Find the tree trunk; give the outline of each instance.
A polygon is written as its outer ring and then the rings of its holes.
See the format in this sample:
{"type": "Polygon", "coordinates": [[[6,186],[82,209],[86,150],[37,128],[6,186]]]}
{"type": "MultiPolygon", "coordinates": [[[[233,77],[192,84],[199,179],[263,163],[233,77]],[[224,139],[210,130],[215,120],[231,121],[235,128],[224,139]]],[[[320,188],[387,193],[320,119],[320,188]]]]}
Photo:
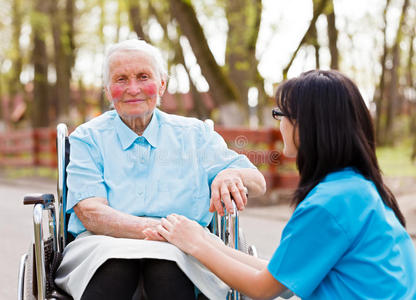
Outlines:
{"type": "Polygon", "coordinates": [[[105,1],[103,0],[99,0],[98,3],[101,11],[99,25],[99,32],[98,32],[101,44],[103,46],[105,45],[105,41],[104,32],[103,32],[106,21],[105,1]]]}
{"type": "MultiPolygon", "coordinates": [[[[22,0],[13,0],[12,5],[12,40],[11,42],[12,46],[12,50],[11,55],[12,65],[10,77],[7,85],[8,87],[8,93],[10,97],[10,100],[8,104],[8,111],[13,111],[14,105],[13,100],[18,93],[22,93],[24,89],[20,81],[20,75],[22,71],[22,58],[23,56],[20,47],[19,41],[21,33],[23,16],[22,15],[22,0]]],[[[14,124],[8,124],[11,125],[16,125],[14,124]]]]}
{"type": "Polygon", "coordinates": [[[120,36],[121,22],[122,6],[122,2],[123,1],[119,0],[117,2],[118,6],[117,4],[116,21],[116,34],[115,41],[113,42],[118,43],[120,40],[120,36]]]}
{"type": "Polygon", "coordinates": [[[149,17],[154,16],[162,28],[164,32],[165,40],[167,43],[167,48],[174,52],[173,59],[172,56],[168,54],[167,66],[168,70],[170,70],[171,65],[175,63],[178,50],[182,52],[182,49],[179,44],[180,33],[179,26],[175,21],[173,16],[171,15],[170,10],[169,3],[163,2],[163,6],[161,2],[156,8],[150,1],[148,4],[149,17]],[[173,37],[168,34],[168,25],[170,25],[176,29],[176,36],[173,37]]]}
{"type": "MultiPolygon", "coordinates": [[[[415,65],[413,62],[415,57],[415,52],[414,45],[416,41],[416,29],[414,26],[410,29],[411,31],[409,53],[406,72],[407,86],[410,87],[416,87],[416,82],[414,81],[413,72],[415,65]]],[[[410,101],[410,132],[412,136],[413,142],[413,147],[411,155],[411,160],[414,161],[416,160],[416,104],[410,101]]]]}
{"type": "Polygon", "coordinates": [[[137,34],[138,38],[142,39],[146,41],[150,41],[148,37],[145,33],[142,26],[141,20],[142,20],[141,16],[140,7],[139,1],[135,0],[128,0],[127,2],[128,6],[129,18],[131,26],[134,31],[137,34]]]}
{"type": "Polygon", "coordinates": [[[12,56],[12,65],[13,65],[12,69],[11,80],[9,86],[9,91],[11,96],[13,96],[19,91],[21,91],[22,86],[20,83],[20,74],[22,70],[22,56],[19,41],[21,33],[22,23],[21,0],[13,0],[12,5],[12,45],[13,49],[12,56]]]}
{"type": "Polygon", "coordinates": [[[48,62],[45,39],[46,39],[48,14],[48,2],[41,0],[36,0],[34,10],[35,13],[32,18],[32,29],[34,45],[32,55],[32,59],[34,66],[34,94],[32,106],[32,127],[36,128],[39,127],[45,127],[49,125],[49,110],[48,77],[48,62]]]}
{"type": "Polygon", "coordinates": [[[234,85],[224,73],[221,67],[217,63],[209,47],[201,26],[197,18],[193,7],[189,0],[169,0],[172,17],[173,15],[180,26],[182,31],[189,41],[193,51],[201,68],[202,75],[205,77],[210,87],[210,93],[213,97],[216,106],[229,102],[236,101],[242,102],[238,91],[234,85]]]}
{"type": "Polygon", "coordinates": [[[55,113],[57,118],[61,117],[69,113],[69,107],[71,103],[71,92],[70,88],[71,78],[71,71],[74,61],[74,48],[73,33],[74,11],[74,0],[66,0],[65,7],[64,9],[58,7],[58,3],[55,1],[51,1],[51,9],[52,31],[54,46],[54,59],[56,74],[56,82],[54,87],[53,100],[53,105],[55,109],[55,113]]]}
{"type": "Polygon", "coordinates": [[[204,102],[200,93],[197,89],[190,74],[191,74],[190,70],[186,64],[184,58],[182,49],[179,43],[178,42],[177,47],[181,49],[177,49],[176,51],[178,59],[178,62],[183,65],[187,73],[189,78],[190,92],[192,96],[194,107],[194,109],[196,113],[196,117],[203,120],[209,118],[210,118],[210,113],[207,108],[204,102]]]}
{"type": "Polygon", "coordinates": [[[179,28],[176,26],[177,35],[177,39],[169,39],[168,32],[168,23],[174,18],[170,17],[166,18],[166,12],[156,10],[149,2],[149,9],[151,14],[156,18],[158,22],[161,26],[165,34],[168,39],[169,44],[169,49],[171,49],[175,52],[171,63],[183,65],[188,75],[190,88],[190,92],[192,96],[196,117],[200,119],[206,119],[210,117],[210,113],[204,103],[200,93],[197,89],[192,79],[190,70],[186,64],[184,59],[183,50],[179,42],[180,32],[179,28]]]}
{"type": "Polygon", "coordinates": [[[412,162],[415,162],[416,158],[416,133],[415,135],[416,129],[416,120],[415,122],[416,114],[416,104],[412,102],[411,107],[412,107],[411,112],[412,119],[411,120],[411,128],[410,128],[413,135],[413,143],[411,157],[412,162]]]}
{"type": "MultiPolygon", "coordinates": [[[[7,120],[4,115],[3,111],[3,107],[4,103],[3,104],[4,99],[4,95],[5,95],[3,87],[3,77],[1,73],[0,74],[0,123],[5,122],[3,123],[6,127],[7,125],[6,120],[7,122],[7,120]]],[[[3,63],[3,62],[0,58],[0,69],[3,63]]]]}
{"type": "Polygon", "coordinates": [[[392,53],[392,67],[390,71],[391,75],[391,78],[389,86],[389,95],[387,103],[386,119],[385,128],[385,132],[384,141],[388,144],[393,144],[395,139],[394,124],[394,119],[397,114],[399,107],[399,75],[398,71],[400,63],[400,43],[401,43],[403,34],[402,33],[403,25],[405,20],[407,9],[409,4],[409,0],[405,0],[402,7],[401,17],[397,31],[395,42],[393,46],[392,53]]]}
{"type": "Polygon", "coordinates": [[[320,46],[318,40],[317,30],[316,25],[312,28],[311,34],[309,39],[309,43],[314,47],[315,59],[315,67],[316,69],[320,69],[320,55],[319,50],[320,52],[320,46]]]}
{"type": "Polygon", "coordinates": [[[386,0],[386,4],[383,13],[383,54],[381,58],[380,63],[382,69],[380,78],[378,86],[376,88],[374,99],[376,106],[376,117],[375,122],[376,140],[378,144],[382,144],[383,129],[382,124],[382,117],[384,109],[385,101],[385,88],[386,66],[386,62],[389,50],[387,46],[387,11],[391,0],[386,0]]]}
{"type": "Polygon", "coordinates": [[[52,1],[50,9],[51,25],[53,39],[54,45],[54,60],[56,76],[56,82],[54,87],[52,91],[52,105],[55,117],[58,118],[62,113],[62,108],[65,96],[64,95],[60,95],[60,91],[63,85],[63,79],[62,75],[65,68],[62,63],[66,63],[63,58],[61,38],[62,32],[61,28],[61,24],[63,20],[63,15],[61,10],[58,10],[58,1],[52,1]]]}
{"type": "Polygon", "coordinates": [[[194,107],[194,109],[196,113],[196,117],[200,119],[206,119],[210,117],[210,113],[206,107],[204,103],[200,93],[197,89],[192,79],[190,70],[186,64],[185,61],[182,48],[179,42],[180,41],[177,41],[175,49],[175,59],[178,63],[183,65],[187,73],[189,78],[190,92],[192,96],[194,107]]]}
{"type": "Polygon", "coordinates": [[[71,70],[74,65],[75,61],[75,57],[74,50],[75,52],[74,30],[74,22],[76,15],[75,1],[73,0],[66,0],[66,8],[65,6],[66,12],[65,16],[66,18],[66,24],[67,28],[65,33],[67,37],[66,43],[64,43],[65,47],[64,49],[65,51],[66,56],[70,63],[69,64],[71,70]]]}
{"type": "MultiPolygon", "coordinates": [[[[257,68],[258,62],[256,58],[256,48],[257,40],[261,18],[262,8],[261,0],[231,0],[226,2],[225,10],[229,28],[228,33],[226,49],[226,63],[228,71],[228,75],[237,88],[242,101],[243,106],[246,117],[248,119],[249,110],[248,101],[248,90],[250,87],[257,86],[258,73],[257,68]]],[[[264,91],[263,85],[260,90],[264,91]]]]}
{"type": "Polygon", "coordinates": [[[336,27],[336,19],[334,9],[334,5],[333,0],[330,0],[329,4],[328,4],[326,16],[327,20],[327,29],[329,44],[329,49],[331,57],[331,59],[330,68],[333,69],[338,70],[339,68],[339,54],[337,46],[338,35],[338,31],[336,27]]]}
{"type": "Polygon", "coordinates": [[[303,45],[309,40],[312,33],[316,25],[316,22],[318,18],[324,11],[327,5],[329,0],[313,0],[313,16],[309,26],[306,32],[298,45],[291,58],[289,62],[283,71],[283,78],[287,80],[287,74],[298,52],[303,45]],[[315,2],[320,1],[317,3],[315,2]]]}

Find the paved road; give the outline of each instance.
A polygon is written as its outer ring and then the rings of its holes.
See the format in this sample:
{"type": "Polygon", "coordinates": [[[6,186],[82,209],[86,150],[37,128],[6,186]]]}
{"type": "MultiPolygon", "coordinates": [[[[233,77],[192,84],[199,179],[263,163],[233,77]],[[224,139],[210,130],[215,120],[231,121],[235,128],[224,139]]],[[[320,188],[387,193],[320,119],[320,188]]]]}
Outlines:
{"type": "Polygon", "coordinates": [[[0,204],[0,236],[2,240],[0,243],[0,299],[5,300],[12,299],[16,299],[17,295],[17,282],[18,268],[21,255],[27,252],[29,245],[33,235],[32,211],[33,207],[23,206],[23,198],[25,194],[37,192],[42,193],[50,192],[54,185],[41,185],[37,184],[32,187],[27,187],[23,185],[6,184],[0,182],[0,193],[1,197],[0,204]]]}
{"type": "MultiPolygon", "coordinates": [[[[26,252],[33,235],[32,214],[32,207],[25,207],[22,203],[24,195],[30,193],[50,193],[55,191],[56,187],[53,182],[41,181],[22,181],[22,180],[11,182],[0,179],[0,235],[3,239],[0,243],[0,300],[16,299],[17,291],[17,277],[19,261],[22,254],[26,252]]],[[[255,244],[260,257],[267,259],[271,257],[280,240],[281,232],[291,213],[289,207],[282,205],[275,206],[248,208],[240,214],[240,223],[245,232],[249,244],[255,244]]],[[[400,205],[407,218],[408,224],[408,230],[413,236],[416,246],[416,199],[415,195],[406,195],[399,198],[400,205]]]]}

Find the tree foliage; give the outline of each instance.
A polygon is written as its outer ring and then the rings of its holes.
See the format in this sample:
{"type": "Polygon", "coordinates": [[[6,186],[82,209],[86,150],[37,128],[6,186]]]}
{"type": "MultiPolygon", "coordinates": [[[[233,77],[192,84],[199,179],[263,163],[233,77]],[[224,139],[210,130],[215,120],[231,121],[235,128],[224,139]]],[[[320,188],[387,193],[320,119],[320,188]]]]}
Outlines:
{"type": "MultiPolygon", "coordinates": [[[[63,120],[69,122],[73,120],[74,111],[78,111],[81,121],[86,119],[93,105],[103,111],[107,106],[100,85],[98,72],[93,70],[84,73],[79,71],[81,65],[90,65],[91,69],[102,62],[102,55],[109,44],[128,38],[139,37],[159,47],[168,61],[169,72],[172,76],[170,92],[188,91],[193,100],[193,112],[188,112],[178,100],[178,113],[191,114],[200,118],[215,118],[218,111],[231,104],[238,108],[238,112],[246,123],[253,112],[248,103],[248,90],[254,86],[258,92],[257,111],[261,121],[263,108],[270,106],[270,79],[266,78],[259,68],[263,56],[259,52],[259,44],[263,43],[260,34],[265,27],[264,17],[266,0],[151,0],[147,1],[129,0],[58,0],[54,1],[32,0],[0,0],[0,26],[2,39],[11,42],[0,46],[0,91],[2,102],[0,106],[0,117],[8,127],[21,126],[48,126],[63,120]],[[212,22],[218,24],[218,35],[225,36],[222,50],[217,50],[218,44],[212,44],[212,22]],[[19,95],[24,97],[27,108],[24,115],[11,119],[9,115],[17,110],[19,95]],[[210,93],[213,105],[208,105],[202,92],[210,93]]],[[[369,107],[375,107],[374,113],[378,143],[392,144],[400,135],[400,116],[407,116],[409,128],[414,132],[416,127],[415,49],[416,5],[414,1],[404,0],[386,0],[380,12],[373,28],[375,44],[374,78],[369,80],[373,85],[374,96],[369,107]],[[387,18],[392,11],[400,11],[400,18],[387,18]],[[395,39],[389,39],[389,31],[394,33],[395,39]]],[[[312,53],[310,59],[316,68],[340,69],[350,75],[358,68],[356,63],[348,63],[353,55],[344,47],[349,38],[351,50],[360,48],[354,41],[361,32],[348,30],[351,25],[339,7],[342,1],[326,0],[306,0],[311,4],[310,21],[295,19],[291,22],[308,22],[304,31],[297,39],[284,64],[275,71],[285,80],[304,53],[312,53]]],[[[276,15],[285,15],[283,11],[276,11],[276,15]]],[[[279,28],[279,20],[277,16],[275,26],[279,28]]]]}

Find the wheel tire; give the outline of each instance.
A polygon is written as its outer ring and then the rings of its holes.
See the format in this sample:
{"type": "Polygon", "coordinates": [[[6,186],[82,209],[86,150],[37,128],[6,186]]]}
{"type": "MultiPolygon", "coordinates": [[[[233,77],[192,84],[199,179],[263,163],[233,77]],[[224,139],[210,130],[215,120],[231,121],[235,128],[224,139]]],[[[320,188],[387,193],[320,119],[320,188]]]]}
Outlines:
{"type": "MultiPolygon", "coordinates": [[[[239,228],[239,232],[238,247],[239,250],[247,254],[249,254],[249,248],[246,237],[242,228],[239,228]]],[[[239,299],[244,300],[250,300],[252,299],[240,293],[239,295],[240,295],[239,299]]]]}
{"type": "Polygon", "coordinates": [[[247,254],[249,253],[248,251],[249,247],[244,232],[242,228],[239,228],[238,246],[238,249],[243,252],[247,254]]]}
{"type": "Polygon", "coordinates": [[[27,260],[26,260],[24,273],[23,294],[23,299],[26,300],[36,300],[36,298],[33,293],[34,275],[34,248],[32,243],[29,247],[27,260]]]}

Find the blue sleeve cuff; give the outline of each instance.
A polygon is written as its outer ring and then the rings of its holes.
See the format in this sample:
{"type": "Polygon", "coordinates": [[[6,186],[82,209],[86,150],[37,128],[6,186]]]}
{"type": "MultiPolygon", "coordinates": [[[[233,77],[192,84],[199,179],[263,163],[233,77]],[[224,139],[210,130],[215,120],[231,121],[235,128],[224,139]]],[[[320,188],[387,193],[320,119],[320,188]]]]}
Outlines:
{"type": "Polygon", "coordinates": [[[240,154],[238,154],[237,158],[226,168],[246,168],[257,169],[254,165],[247,157],[247,156],[240,154]]]}
{"type": "Polygon", "coordinates": [[[287,281],[284,279],[280,278],[279,274],[275,274],[271,269],[271,265],[269,264],[268,263],[267,269],[272,276],[280,283],[295,294],[302,299],[306,297],[305,296],[304,293],[300,290],[299,289],[293,282],[287,281]]]}
{"type": "Polygon", "coordinates": [[[82,200],[89,198],[96,197],[104,198],[107,199],[107,192],[104,186],[97,186],[95,187],[90,187],[82,191],[76,192],[78,191],[71,192],[71,190],[68,191],[67,205],[66,210],[67,213],[72,213],[73,211],[73,207],[82,200]]]}

